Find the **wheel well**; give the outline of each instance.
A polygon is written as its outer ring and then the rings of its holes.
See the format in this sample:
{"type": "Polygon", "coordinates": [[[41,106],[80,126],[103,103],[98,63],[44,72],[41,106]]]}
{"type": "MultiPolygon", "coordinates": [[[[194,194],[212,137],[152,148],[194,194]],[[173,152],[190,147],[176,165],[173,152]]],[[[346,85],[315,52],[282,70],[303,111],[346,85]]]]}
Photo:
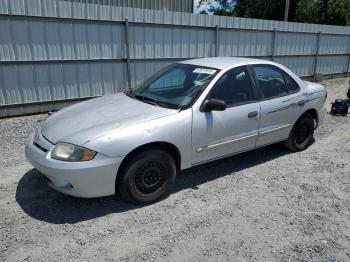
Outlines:
{"type": "MultiPolygon", "coordinates": [[[[174,145],[170,143],[166,142],[153,142],[151,143],[145,144],[136,148],[127,154],[123,160],[119,168],[117,173],[116,184],[117,186],[120,175],[119,175],[121,171],[122,173],[124,169],[131,157],[141,151],[153,149],[159,149],[164,150],[171,154],[173,157],[175,161],[177,171],[178,170],[180,170],[181,166],[181,156],[179,151],[177,147],[174,145]]],[[[116,186],[116,190],[117,192],[117,188],[116,186]]]]}

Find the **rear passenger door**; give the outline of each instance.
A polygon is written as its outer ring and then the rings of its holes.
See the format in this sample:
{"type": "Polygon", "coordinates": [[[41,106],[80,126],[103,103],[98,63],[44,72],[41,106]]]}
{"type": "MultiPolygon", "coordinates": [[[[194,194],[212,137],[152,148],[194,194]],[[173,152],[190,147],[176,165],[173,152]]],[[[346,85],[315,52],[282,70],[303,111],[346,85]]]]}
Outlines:
{"type": "Polygon", "coordinates": [[[294,79],[281,69],[272,65],[262,64],[264,65],[253,65],[252,68],[253,73],[261,98],[260,107],[261,105],[261,115],[259,129],[259,134],[256,145],[257,147],[276,142],[286,140],[288,137],[292,127],[298,115],[302,105],[298,105],[295,100],[300,89],[298,85],[294,79]]]}

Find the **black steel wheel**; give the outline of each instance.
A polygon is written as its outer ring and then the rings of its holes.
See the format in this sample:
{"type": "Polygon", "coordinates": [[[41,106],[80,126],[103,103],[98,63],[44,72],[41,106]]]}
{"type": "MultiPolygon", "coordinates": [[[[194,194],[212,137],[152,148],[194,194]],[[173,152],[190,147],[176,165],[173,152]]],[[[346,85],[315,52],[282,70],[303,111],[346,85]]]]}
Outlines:
{"type": "Polygon", "coordinates": [[[138,169],[135,175],[135,183],[136,191],[137,189],[140,194],[150,194],[154,192],[163,186],[166,180],[166,169],[162,163],[158,161],[149,161],[142,166],[138,169]]]}
{"type": "Polygon", "coordinates": [[[314,139],[315,121],[315,120],[311,114],[307,113],[305,113],[305,114],[301,116],[294,126],[289,136],[288,140],[284,142],[284,145],[290,150],[295,152],[296,151],[300,151],[304,150],[310,146],[314,139]]]}
{"type": "Polygon", "coordinates": [[[176,175],[176,166],[173,157],[166,151],[159,149],[150,149],[152,150],[142,151],[137,153],[129,158],[119,174],[120,178],[117,178],[117,185],[123,198],[131,202],[139,204],[145,204],[155,202],[168,194],[175,179],[176,175]]]}

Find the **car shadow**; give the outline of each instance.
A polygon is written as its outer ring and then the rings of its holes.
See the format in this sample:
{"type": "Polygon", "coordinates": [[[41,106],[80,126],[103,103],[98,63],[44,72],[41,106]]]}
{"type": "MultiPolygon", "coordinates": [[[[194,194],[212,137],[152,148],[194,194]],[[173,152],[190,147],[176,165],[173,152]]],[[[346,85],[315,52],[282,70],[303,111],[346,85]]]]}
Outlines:
{"type": "MultiPolygon", "coordinates": [[[[56,224],[75,223],[92,219],[98,217],[104,216],[111,213],[122,213],[133,209],[142,208],[142,206],[134,205],[126,202],[114,196],[90,199],[86,199],[70,197],[51,189],[47,184],[47,179],[39,173],[36,169],[32,169],[21,178],[18,184],[16,192],[16,200],[22,209],[30,216],[36,219],[50,223],[56,224]]],[[[291,153],[277,144],[237,155],[221,159],[185,170],[179,173],[173,186],[172,195],[184,189],[191,188],[197,189],[200,185],[227,175],[233,175],[237,172],[263,163],[291,153]]]]}

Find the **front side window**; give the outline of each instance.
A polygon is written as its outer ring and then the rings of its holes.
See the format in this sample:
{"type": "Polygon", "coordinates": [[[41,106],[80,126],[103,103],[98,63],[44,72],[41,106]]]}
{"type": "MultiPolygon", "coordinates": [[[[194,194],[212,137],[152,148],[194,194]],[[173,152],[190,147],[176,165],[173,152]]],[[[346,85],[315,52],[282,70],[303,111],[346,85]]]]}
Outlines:
{"type": "Polygon", "coordinates": [[[174,64],[160,71],[133,89],[127,94],[135,98],[161,106],[173,108],[183,108],[190,105],[199,95],[213,78],[219,70],[217,69],[211,68],[188,64],[174,64]]]}
{"type": "Polygon", "coordinates": [[[244,67],[239,67],[230,70],[224,74],[222,76],[215,84],[213,88],[210,93],[208,98],[217,99],[221,100],[225,102],[227,106],[231,106],[248,102],[253,101],[255,97],[252,84],[250,78],[248,74],[248,70],[244,67]]]}
{"type": "Polygon", "coordinates": [[[259,86],[260,91],[264,99],[265,98],[271,98],[280,96],[285,95],[288,93],[286,85],[283,74],[281,71],[276,68],[272,66],[259,65],[257,66],[253,66],[254,73],[259,86]]]}

